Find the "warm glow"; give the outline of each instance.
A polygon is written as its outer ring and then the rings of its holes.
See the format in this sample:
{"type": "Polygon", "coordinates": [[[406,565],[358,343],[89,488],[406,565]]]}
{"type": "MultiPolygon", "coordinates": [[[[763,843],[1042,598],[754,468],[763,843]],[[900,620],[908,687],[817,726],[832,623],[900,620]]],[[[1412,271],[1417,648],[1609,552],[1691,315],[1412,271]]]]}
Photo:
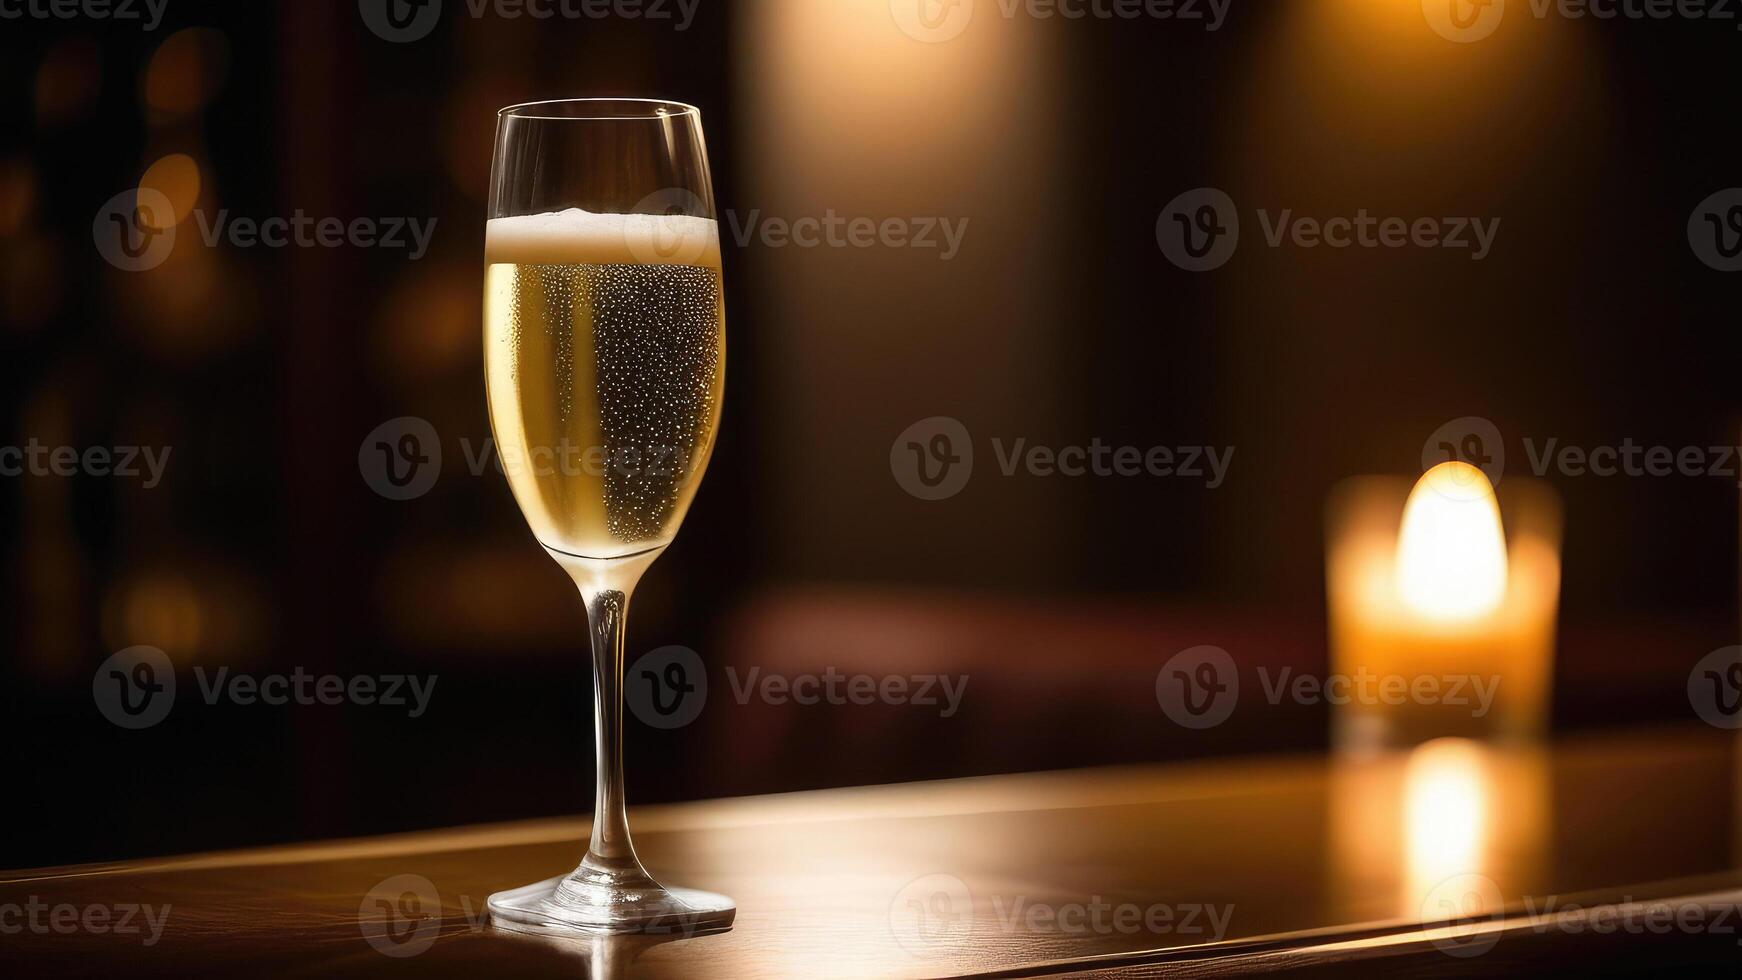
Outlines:
{"type": "Polygon", "coordinates": [[[0,238],[16,235],[23,230],[33,208],[36,195],[36,183],[34,173],[26,161],[15,159],[0,161],[0,238]]]}
{"type": "Polygon", "coordinates": [[[187,578],[170,571],[157,571],[136,577],[111,593],[105,605],[105,641],[112,646],[126,645],[135,637],[177,655],[199,649],[204,639],[206,612],[201,595],[187,578]]]}
{"type": "Polygon", "coordinates": [[[227,43],[222,35],[213,30],[196,28],[179,31],[165,40],[152,56],[144,76],[143,93],[146,104],[152,109],[171,116],[185,115],[203,108],[215,95],[221,86],[228,59],[227,43]]]}
{"type": "Polygon", "coordinates": [[[1438,886],[1459,876],[1484,873],[1484,853],[1487,840],[1492,776],[1488,773],[1483,749],[1476,743],[1460,739],[1443,739],[1422,745],[1411,753],[1406,766],[1404,800],[1407,872],[1405,910],[1415,910],[1438,886]]]}
{"type": "Polygon", "coordinates": [[[1506,544],[1494,489],[1480,469],[1463,462],[1446,462],[1434,467],[1416,484],[1405,507],[1397,549],[1397,585],[1401,599],[1412,611],[1438,620],[1470,620],[1490,614],[1500,606],[1506,594],[1508,574],[1506,544]]]}
{"type": "Polygon", "coordinates": [[[373,333],[373,351],[383,374],[403,379],[434,377],[463,365],[476,367],[478,354],[475,285],[451,268],[432,275],[408,277],[388,291],[373,333]]]}
{"type": "MultiPolygon", "coordinates": [[[[173,222],[179,224],[191,214],[198,202],[202,184],[200,168],[192,157],[181,153],[173,153],[161,157],[147,169],[139,184],[141,189],[158,191],[168,199],[173,210],[173,222]]],[[[144,213],[143,219],[155,225],[162,221],[164,216],[144,213]]]]}

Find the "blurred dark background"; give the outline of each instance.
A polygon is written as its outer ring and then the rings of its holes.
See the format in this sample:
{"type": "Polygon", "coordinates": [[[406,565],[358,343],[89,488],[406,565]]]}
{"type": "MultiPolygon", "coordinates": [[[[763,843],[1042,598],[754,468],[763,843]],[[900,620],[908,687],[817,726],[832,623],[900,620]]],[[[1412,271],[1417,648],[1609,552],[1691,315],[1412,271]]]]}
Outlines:
{"type": "MultiPolygon", "coordinates": [[[[630,799],[643,802],[1211,754],[1316,750],[1327,742],[1324,709],[1295,707],[1190,734],[1156,710],[1154,672],[1175,650],[1213,642],[1246,662],[1325,669],[1323,505],[1331,486],[1353,473],[1418,473],[1424,440],[1449,419],[1481,415],[1505,434],[1510,473],[1529,470],[1523,441],[1711,447],[1738,442],[1738,280],[1702,265],[1686,238],[1689,213],[1711,193],[1742,183],[1734,119],[1735,24],[1538,19],[1516,10],[1492,39],[1455,45],[1429,31],[1416,0],[1238,0],[1219,31],[1180,21],[1004,18],[987,2],[961,37],[923,44],[898,30],[887,0],[701,0],[694,20],[472,17],[455,1],[427,37],[399,44],[373,34],[352,2],[169,3],[161,27],[88,20],[8,20],[0,34],[1,445],[172,446],[162,484],[87,476],[0,477],[1,672],[14,801],[1,866],[22,867],[580,812],[591,807],[592,741],[583,611],[569,581],[532,540],[500,474],[466,466],[487,437],[478,327],[484,205],[496,108],[530,99],[634,94],[693,102],[703,109],[720,207],[737,215],[969,218],[961,251],[727,246],[729,401],[711,471],[682,532],[636,593],[629,654],[678,643],[702,653],[714,692],[697,723],[669,732],[630,721],[630,799]],[[190,217],[168,262],[146,273],[116,270],[93,247],[92,220],[112,196],[145,180],[209,213],[437,219],[428,255],[369,248],[206,248],[190,217]],[[1254,210],[1501,218],[1495,250],[1265,248],[1254,210]],[[734,704],[724,665],[784,672],[967,673],[963,709],[734,704]],[[1228,480],[1000,476],[992,440],[1236,448],[1228,480]],[[436,674],[430,708],[202,704],[194,666],[240,673],[436,674]],[[1241,205],[1243,244],[1225,268],[1196,275],[1171,266],[1156,244],[1156,216],[1178,193],[1218,186],[1241,205]],[[161,725],[126,732],[93,707],[92,672],[110,653],[140,643],[164,649],[179,667],[178,706],[161,725]],[[948,501],[916,500],[890,474],[890,444],[917,419],[959,418],[975,437],[975,477],[948,501]],[[409,502],[383,499],[359,475],[359,448],[373,428],[401,415],[430,421],[445,459],[434,490],[409,502]]],[[[1737,476],[1575,477],[1549,472],[1567,511],[1555,728],[1688,719],[1687,667],[1737,632],[1737,476]]]]}

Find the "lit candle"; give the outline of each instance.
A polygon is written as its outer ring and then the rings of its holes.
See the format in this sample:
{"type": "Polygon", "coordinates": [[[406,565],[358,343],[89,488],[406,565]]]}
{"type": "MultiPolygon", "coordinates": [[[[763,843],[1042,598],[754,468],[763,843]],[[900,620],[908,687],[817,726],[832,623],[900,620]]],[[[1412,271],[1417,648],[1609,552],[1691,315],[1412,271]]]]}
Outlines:
{"type": "Polygon", "coordinates": [[[1464,462],[1447,462],[1433,468],[1411,489],[1405,480],[1363,477],[1340,486],[1329,506],[1327,561],[1332,673],[1338,683],[1334,727],[1338,747],[1356,750],[1414,744],[1439,736],[1538,736],[1546,727],[1560,574],[1558,505],[1551,491],[1538,484],[1515,479],[1498,495],[1482,471],[1464,462]]]}

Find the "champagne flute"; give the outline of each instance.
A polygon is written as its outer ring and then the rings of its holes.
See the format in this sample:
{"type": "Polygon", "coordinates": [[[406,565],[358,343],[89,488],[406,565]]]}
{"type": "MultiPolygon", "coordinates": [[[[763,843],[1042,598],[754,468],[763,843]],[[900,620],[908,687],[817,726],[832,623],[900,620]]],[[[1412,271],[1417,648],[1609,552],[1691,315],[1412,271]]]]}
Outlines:
{"type": "Polygon", "coordinates": [[[736,913],[730,898],[657,884],[639,862],[628,828],[622,766],[622,727],[625,619],[634,584],[674,537],[701,479],[715,440],[723,391],[725,345],[719,238],[699,110],[680,103],[633,99],[588,99],[517,104],[499,112],[486,236],[484,339],[489,409],[498,451],[514,495],[537,540],[577,583],[587,609],[594,665],[597,783],[590,847],[573,873],[489,897],[488,907],[495,920],[538,930],[601,932],[690,931],[726,928],[736,913]]]}

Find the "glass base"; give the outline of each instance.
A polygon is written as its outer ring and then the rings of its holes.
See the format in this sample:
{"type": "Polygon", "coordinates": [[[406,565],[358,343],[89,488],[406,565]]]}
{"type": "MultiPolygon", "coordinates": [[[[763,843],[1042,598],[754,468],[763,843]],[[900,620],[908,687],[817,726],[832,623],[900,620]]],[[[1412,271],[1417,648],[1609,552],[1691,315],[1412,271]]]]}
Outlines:
{"type": "Polygon", "coordinates": [[[531,932],[565,934],[633,933],[689,935],[728,929],[736,917],[735,903],[724,895],[683,888],[666,888],[646,878],[632,886],[586,884],[573,874],[490,895],[486,905],[493,921],[507,928],[531,932]]]}

